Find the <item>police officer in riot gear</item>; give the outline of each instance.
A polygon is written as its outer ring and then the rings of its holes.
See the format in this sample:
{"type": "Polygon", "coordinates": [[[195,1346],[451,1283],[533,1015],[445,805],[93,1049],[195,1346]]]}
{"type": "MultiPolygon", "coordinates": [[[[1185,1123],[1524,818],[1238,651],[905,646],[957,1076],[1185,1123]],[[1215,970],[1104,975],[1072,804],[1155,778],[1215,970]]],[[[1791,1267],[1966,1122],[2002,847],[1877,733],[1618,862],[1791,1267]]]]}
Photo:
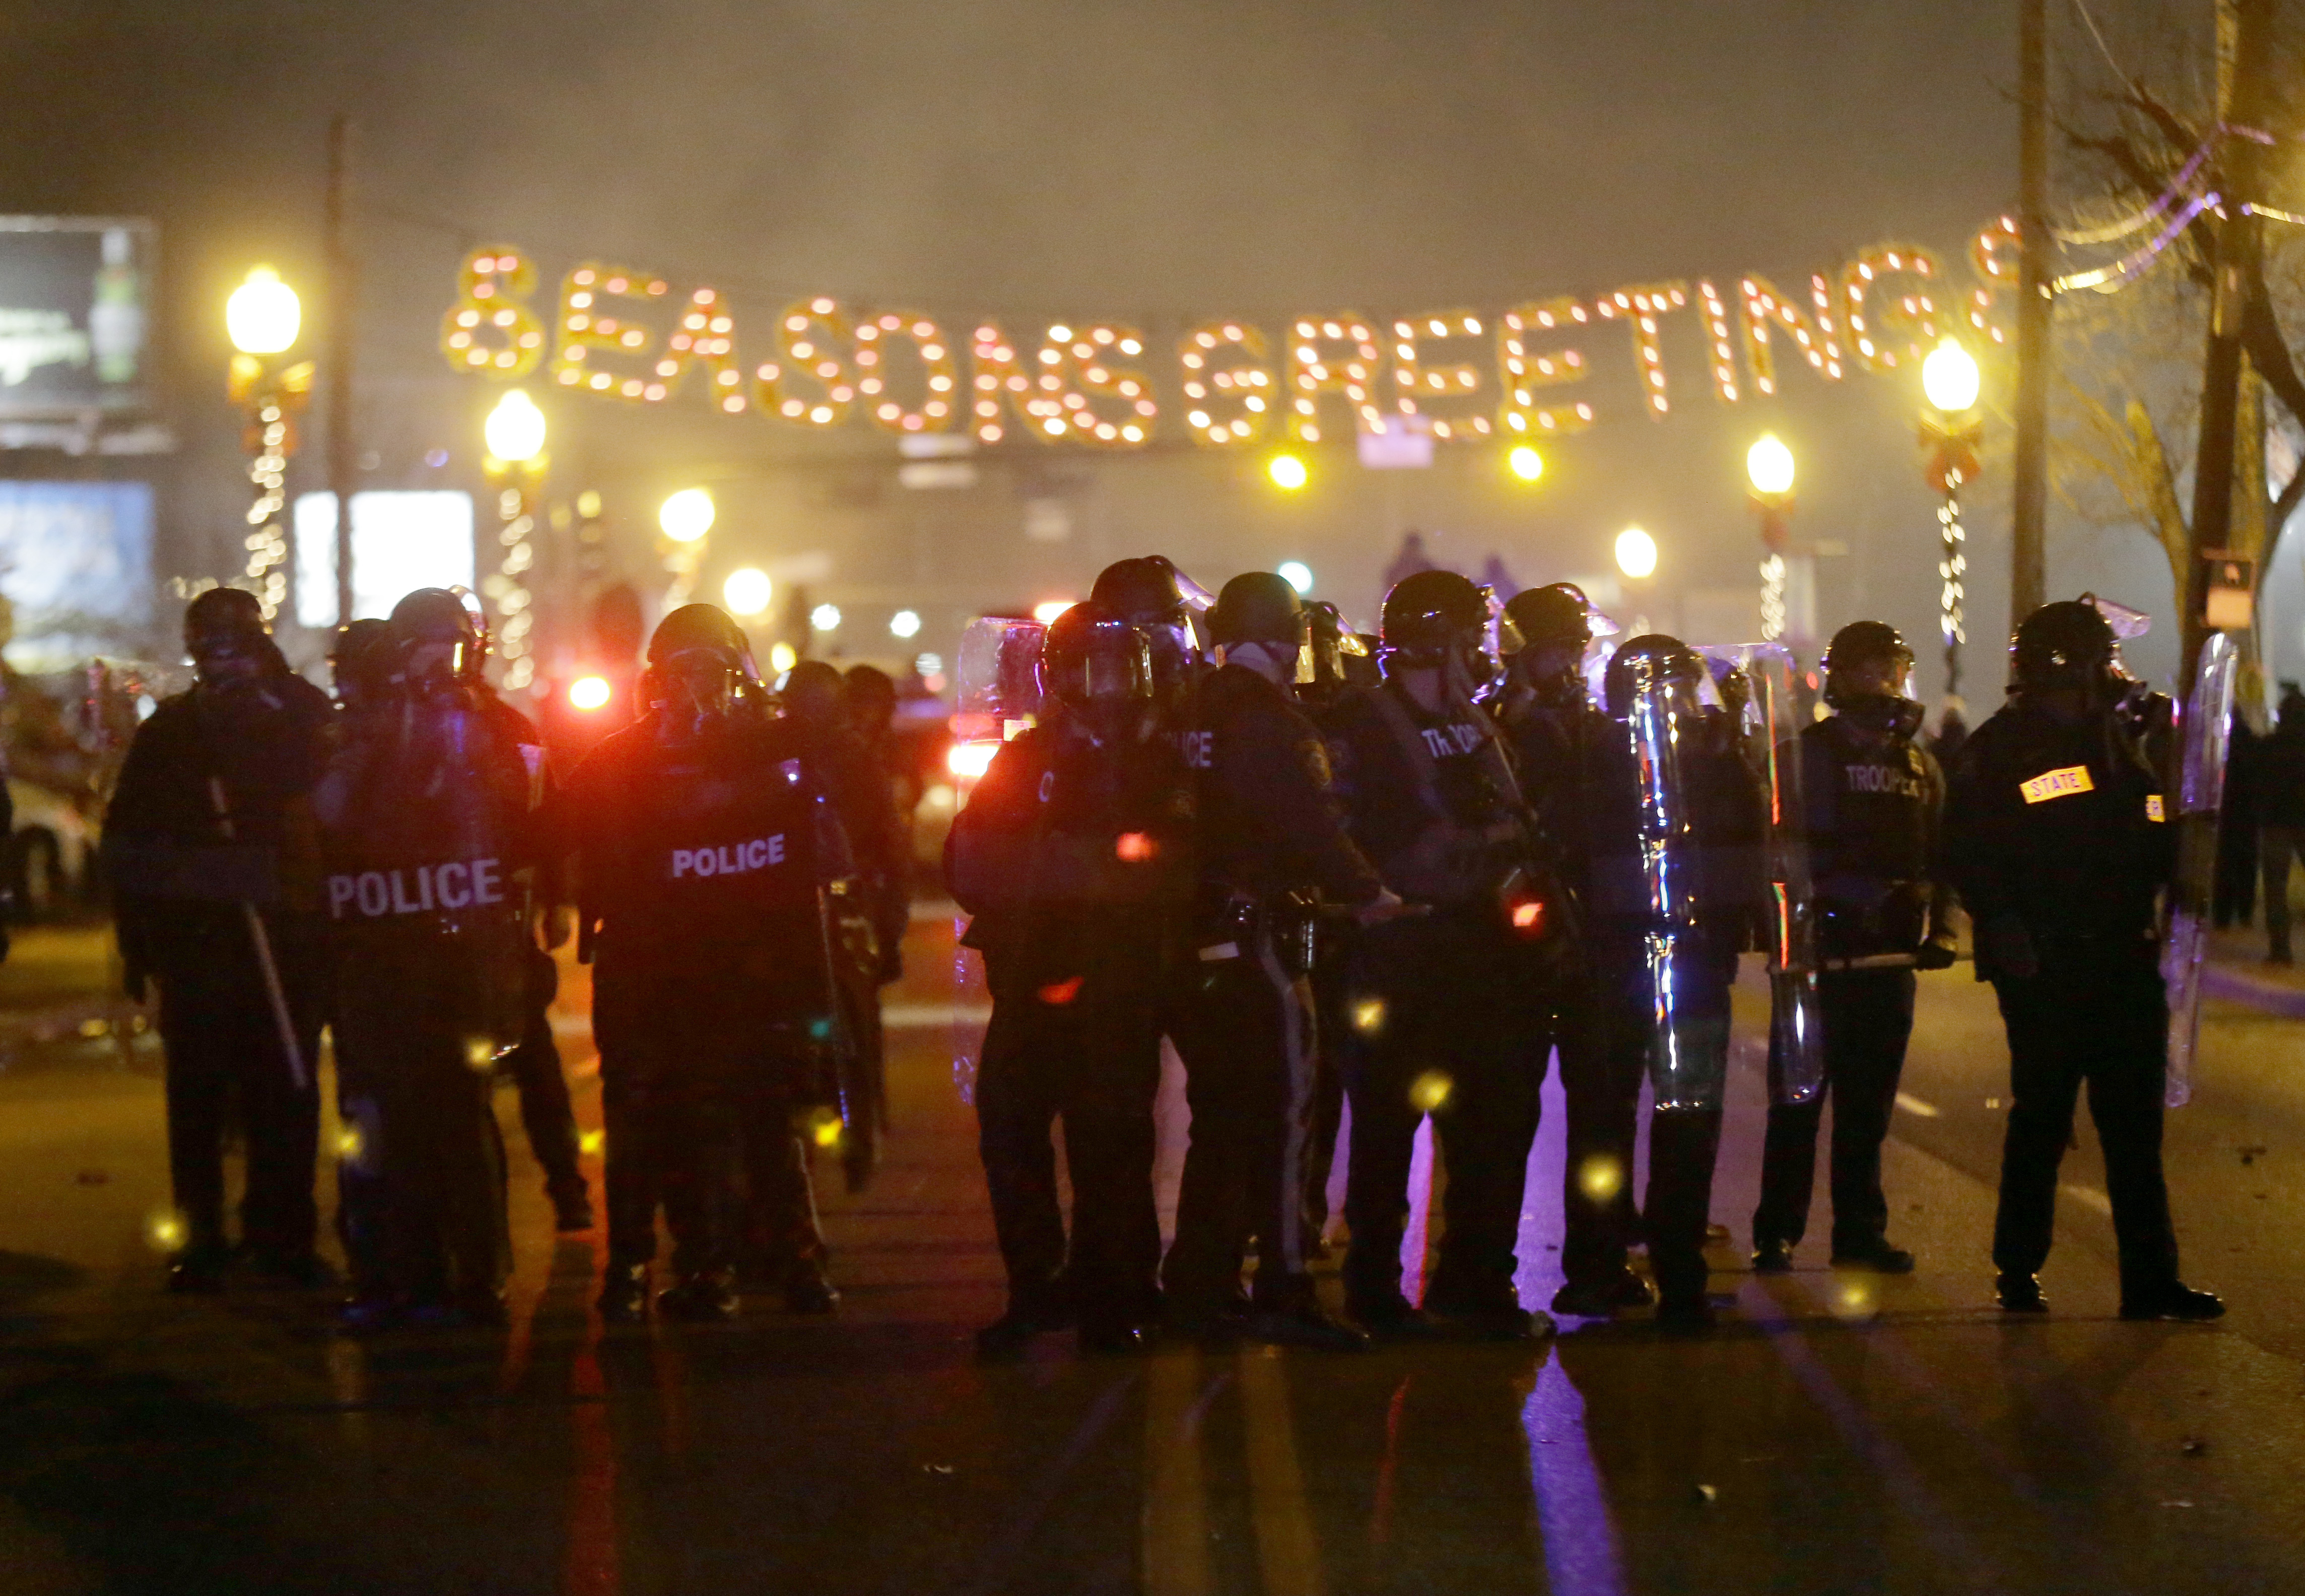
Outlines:
{"type": "MultiPolygon", "coordinates": [[[[1519,592],[1504,607],[1522,645],[1511,655],[1497,711],[1516,751],[1524,789],[1572,898],[1581,906],[1594,904],[1596,809],[1603,801],[1595,778],[1603,768],[1612,769],[1625,730],[1592,700],[1582,668],[1595,632],[1614,630],[1575,584],[1559,583],[1519,592]]],[[[1555,1033],[1566,1110],[1567,1154],[1563,1172],[1563,1285],[1552,1303],[1555,1312],[1595,1318],[1652,1304],[1652,1287],[1627,1261],[1639,1227],[1629,1179],[1642,1074],[1638,1048],[1610,1043],[1596,980],[1564,981],[1555,1033]]],[[[1630,794],[1615,789],[1606,801],[1628,804],[1630,794]]],[[[1606,979],[1632,979],[1619,969],[1606,979]]]]}
{"type": "Polygon", "coordinates": [[[738,1312],[736,1269],[747,1205],[776,1214],[789,1308],[826,1312],[832,1305],[798,1120],[802,1108],[823,1098],[838,1037],[838,1012],[821,906],[825,887],[846,870],[838,828],[820,826],[815,796],[785,734],[747,705],[757,675],[740,628],[717,607],[695,603],[668,615],[650,641],[643,685],[649,712],[589,753],[568,782],[566,829],[579,870],[579,955],[594,964],[594,1029],[601,1054],[610,1259],[599,1309],[611,1323],[644,1315],[660,1203],[673,1235],[673,1285],[657,1298],[668,1318],[724,1320],[738,1312]]]}
{"type": "Polygon", "coordinates": [[[2051,1245],[2057,1175],[2083,1082],[2102,1145],[2118,1246],[2123,1318],[2204,1320],[2222,1315],[2221,1301],[2182,1283],[2161,1158],[2167,1022],[2156,924],[2157,897],[2173,870],[2173,834],[2159,777],[2120,712],[2130,689],[2113,629],[2093,604],[2061,600],[2027,615],[2012,640],[2011,701],[1970,734],[1951,770],[1944,837],[1949,870],[1972,920],[1979,978],[1993,981],[2010,1041],[2012,1099],[2004,1143],[1994,1246],[2000,1305],[2015,1313],[2046,1310],[2037,1276],[2051,1245]]]}
{"type": "Polygon", "coordinates": [[[1073,607],[1049,626],[1040,666],[1044,720],[1001,747],[949,834],[944,864],[955,899],[974,916],[965,942],[982,951],[993,1004],[975,1086],[982,1158],[1009,1290],[1007,1312],[977,1337],[983,1356],[1013,1356],[1036,1334],[1076,1323],[1084,1351],[1136,1351],[1159,1317],[1160,1232],[1152,1187],[1161,1014],[1193,885],[1190,781],[1171,742],[1158,734],[1152,663],[1144,638],[1117,614],[1093,601],[1073,607]],[[1058,1195],[1050,1127],[1061,1116],[1074,1198],[1069,1249],[1058,1195]]]}
{"type": "Polygon", "coordinates": [[[198,673],[193,688],[160,704],[135,733],[105,820],[105,844],[128,994],[140,1000],[157,989],[165,1054],[170,1176],[183,1235],[169,1270],[172,1291],[216,1290],[233,1255],[225,1230],[223,1144],[235,1102],[248,1151],[241,1243],[261,1270],[295,1282],[319,1283],[327,1272],[314,1253],[318,1100],[315,1074],[325,977],[318,932],[318,864],[309,800],[327,752],[331,712],[326,695],[292,674],[269,635],[258,598],[240,589],[214,589],[195,598],[184,615],[184,640],[198,673]]]}
{"type": "MultiPolygon", "coordinates": [[[[1315,1011],[1315,1076],[1305,1166],[1303,1207],[1307,1252],[1316,1260],[1328,1255],[1323,1235],[1330,1212],[1328,1192],[1342,1118],[1344,1087],[1341,1051],[1350,1026],[1347,974],[1355,916],[1340,905],[1324,906],[1315,923],[1313,964],[1309,977],[1315,1011]]],[[[1329,713],[1348,690],[1375,683],[1375,659],[1364,640],[1348,627],[1336,604],[1310,599],[1303,605],[1309,626],[1306,654],[1311,668],[1295,688],[1298,702],[1326,736],[1329,713]]]]}
{"type": "Polygon", "coordinates": [[[531,942],[529,890],[535,858],[536,766],[504,717],[488,710],[468,678],[481,645],[473,617],[454,593],[433,588],[408,594],[395,608],[386,644],[395,663],[391,694],[382,713],[352,720],[315,797],[328,862],[327,900],[337,967],[332,1011],[342,1106],[351,1133],[344,1191],[356,1208],[344,1223],[356,1289],[344,1318],[348,1328],[370,1330],[394,1323],[498,1323],[508,1263],[502,1142],[489,1099],[492,1065],[520,1037],[531,942]]]}
{"type": "Polygon", "coordinates": [[[1118,560],[1099,573],[1089,599],[1120,616],[1145,637],[1151,653],[1157,700],[1165,716],[1178,716],[1190,683],[1204,670],[1204,661],[1191,618],[1195,608],[1205,608],[1209,601],[1205,590],[1190,582],[1168,557],[1158,555],[1118,560]]]}
{"type": "MultiPolygon", "coordinates": [[[[1915,970],[1947,969],[1955,957],[1950,888],[1937,880],[1944,777],[1918,739],[1924,707],[1903,694],[1913,656],[1898,632],[1882,622],[1858,621],[1835,633],[1824,661],[1825,704],[1835,713],[1800,729],[1797,738],[1809,872],[1817,924],[1825,1089],[1834,1104],[1831,1172],[1833,1265],[1904,1274],[1913,1268],[1912,1254],[1888,1243],[1880,1163],[1914,1014],[1915,970]]],[[[1773,1102],[1769,1112],[1761,1201],[1753,1221],[1754,1268],[1765,1273],[1787,1271],[1807,1224],[1824,1092],[1807,1103],[1773,1102]]]]}
{"type": "Polygon", "coordinates": [[[1200,683],[1183,746],[1196,774],[1200,875],[1172,1034],[1186,1067],[1193,1129],[1180,1189],[1175,1240],[1161,1269],[1173,1320],[1191,1332],[1348,1350],[1364,1338],[1322,1311],[1311,1290],[1302,1202],[1306,1135],[1314,1088],[1313,1019],[1306,981],[1313,921],[1323,901],[1343,905],[1371,924],[1402,907],[1347,833],[1334,798],[1321,734],[1290,699],[1307,630],[1296,590],[1278,574],[1253,572],[1227,582],[1208,618],[1224,663],[1200,683]],[[1256,1237],[1257,1270],[1247,1301],[1240,1294],[1246,1243],[1256,1237]]]}
{"type": "Polygon", "coordinates": [[[1344,1269],[1349,1312],[1376,1336],[1407,1337],[1444,1329],[1514,1338],[1551,1324],[1520,1307],[1514,1289],[1515,1248],[1561,961],[1572,943],[1570,908],[1544,857],[1503,739],[1474,695],[1494,674],[1487,651],[1489,594],[1456,573],[1431,571],[1404,578],[1384,601],[1379,656],[1383,684],[1347,693],[1328,716],[1330,741],[1355,838],[1399,896],[1426,911],[1357,934],[1346,982],[1350,1019],[1343,1048],[1352,1119],[1346,1209],[1352,1236],[1344,1269]],[[1430,1113],[1448,1168],[1440,1260],[1421,1307],[1400,1288],[1400,1248],[1415,1129],[1430,1113]]]}
{"type": "MultiPolygon", "coordinates": [[[[1594,859],[1585,924],[1612,1079],[1636,1078],[1646,1065],[1662,1100],[1661,1065],[1685,1080],[1722,1079],[1730,1038],[1730,991],[1767,891],[1761,870],[1766,811],[1757,778],[1726,733],[1721,711],[1700,706],[1708,673],[1702,659],[1676,638],[1653,634],[1627,641],[1612,655],[1603,677],[1604,705],[1622,734],[1603,743],[1589,772],[1595,789],[1587,839],[1594,859]],[[1668,709],[1671,770],[1663,769],[1638,719],[1660,709],[1644,692],[1662,693],[1668,709]],[[1675,805],[1687,814],[1685,841],[1656,848],[1652,821],[1680,828],[1675,805]],[[1664,903],[1654,871],[1669,872],[1664,903]],[[1677,790],[1657,785],[1669,775],[1677,790]]],[[[1702,1329],[1713,1324],[1704,1252],[1722,1118],[1718,1099],[1675,1107],[1658,1101],[1650,1118],[1650,1170],[1641,1216],[1658,1295],[1658,1322],[1670,1329],[1702,1329]]],[[[1598,1188],[1632,1178],[1629,1135],[1610,1163],[1578,1172],[1598,1188]]]]}

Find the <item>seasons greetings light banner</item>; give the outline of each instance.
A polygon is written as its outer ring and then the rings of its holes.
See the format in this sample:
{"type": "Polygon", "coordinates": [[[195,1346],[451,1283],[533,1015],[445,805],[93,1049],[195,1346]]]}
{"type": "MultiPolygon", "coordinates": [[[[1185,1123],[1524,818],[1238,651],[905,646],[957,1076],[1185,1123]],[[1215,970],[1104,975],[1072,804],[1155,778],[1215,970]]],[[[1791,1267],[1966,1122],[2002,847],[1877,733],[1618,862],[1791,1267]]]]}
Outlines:
{"type": "Polygon", "coordinates": [[[1171,350],[1154,350],[1141,327],[1115,321],[947,324],[928,314],[813,296],[741,318],[727,294],[709,285],[677,291],[661,276],[594,260],[566,273],[547,325],[534,259],[515,245],[484,247],[467,256],[441,332],[442,352],[455,369],[510,381],[545,369],[550,383],[610,400],[651,406],[701,386],[719,410],[815,428],[865,423],[901,435],[962,431],[993,445],[1017,430],[1046,444],[1135,449],[1183,429],[1202,446],[1238,449],[1280,435],[1304,443],[1407,423],[1443,441],[1556,437],[1592,426],[1597,411],[1578,390],[1601,358],[1630,360],[1648,415],[1661,419],[1695,373],[1667,374],[1663,334],[1669,318],[1694,315],[1706,352],[1704,383],[1722,403],[1775,392],[1782,364],[1805,364],[1824,382],[1910,367],[1949,333],[2000,343],[1994,302],[2016,285],[2016,225],[2005,216],[1982,230],[1967,251],[1974,283],[1957,286],[1932,250],[1903,243],[1874,246],[1789,292],[1761,274],[1632,284],[1589,297],[1555,296],[1497,310],[1453,307],[1377,318],[1352,310],[1306,311],[1267,327],[1220,316],[1185,329],[1171,350]]]}

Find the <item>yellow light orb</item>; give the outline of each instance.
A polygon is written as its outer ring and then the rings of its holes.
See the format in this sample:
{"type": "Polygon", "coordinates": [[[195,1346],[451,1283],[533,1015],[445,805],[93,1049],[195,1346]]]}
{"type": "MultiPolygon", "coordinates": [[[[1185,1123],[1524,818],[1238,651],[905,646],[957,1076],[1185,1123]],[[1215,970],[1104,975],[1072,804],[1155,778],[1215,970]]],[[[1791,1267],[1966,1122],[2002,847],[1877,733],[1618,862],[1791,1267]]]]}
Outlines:
{"type": "Polygon", "coordinates": [[[1773,433],[1765,433],[1748,450],[1746,462],[1749,481],[1756,492],[1767,497],[1780,497],[1791,491],[1796,475],[1795,460],[1790,448],[1773,433]]]}
{"type": "Polygon", "coordinates": [[[791,670],[797,662],[798,658],[796,650],[789,643],[778,641],[771,646],[770,657],[771,670],[779,675],[791,670]]]}
{"type": "Polygon", "coordinates": [[[572,706],[579,710],[589,711],[599,709],[607,704],[611,695],[610,684],[605,678],[598,675],[587,675],[573,683],[568,691],[568,700],[572,706]]]}
{"type": "Polygon", "coordinates": [[[1420,1114],[1433,1114],[1447,1103],[1453,1090],[1453,1081],[1447,1074],[1436,1070],[1428,1070],[1418,1075],[1412,1082],[1408,1091],[1408,1101],[1420,1114]]]}
{"type": "Polygon", "coordinates": [[[490,454],[499,460],[515,464],[533,462],[543,451],[548,426],[545,416],[524,390],[515,389],[506,392],[488,416],[483,426],[484,441],[490,454]]]}
{"type": "Polygon", "coordinates": [[[1277,573],[1289,582],[1294,590],[1301,596],[1309,595],[1314,586],[1314,576],[1310,567],[1302,562],[1292,560],[1281,563],[1277,569],[1277,573]]]}
{"type": "Polygon", "coordinates": [[[1923,388],[1930,404],[1949,415],[1965,412],[1974,406],[1979,395],[1980,374],[1976,361],[1956,339],[1946,337],[1924,361],[1922,369],[1923,388]]]}
{"type": "Polygon", "coordinates": [[[1533,446],[1520,445],[1509,451],[1506,459],[1508,468],[1511,474],[1521,481],[1533,483],[1540,480],[1544,471],[1544,463],[1542,454],[1533,446]]]}
{"type": "Polygon", "coordinates": [[[1615,560],[1624,575],[1637,580],[1647,578],[1654,573],[1658,563],[1658,549],[1654,539],[1640,527],[1633,526],[1620,532],[1614,543],[1615,560]]]}
{"type": "Polygon", "coordinates": [[[301,305],[298,296],[268,265],[253,266],[243,283],[228,296],[225,310],[226,329],[234,347],[242,353],[256,356],[282,354],[294,344],[301,327],[301,305]]]}
{"type": "Polygon", "coordinates": [[[705,537],[715,522],[718,509],[709,490],[699,487],[676,491],[662,503],[659,516],[659,527],[668,538],[677,543],[693,543],[705,537]]]}
{"type": "Polygon", "coordinates": [[[1294,454],[1283,454],[1275,456],[1268,463],[1267,472],[1271,480],[1283,491],[1295,492],[1306,487],[1309,480],[1309,471],[1303,460],[1294,454]]]}
{"type": "Polygon", "coordinates": [[[919,634],[922,624],[918,613],[910,609],[902,609],[893,615],[889,623],[889,631],[892,636],[900,639],[910,639],[919,634]]]}
{"type": "Polygon", "coordinates": [[[746,617],[757,616],[766,612],[771,603],[773,586],[770,578],[761,569],[744,566],[730,573],[723,583],[723,597],[727,608],[735,615],[746,617]]]}
{"type": "Polygon", "coordinates": [[[1071,598],[1057,598],[1041,602],[1033,608],[1033,618],[1044,625],[1051,624],[1078,601],[1071,598]]]}
{"type": "Polygon", "coordinates": [[[816,632],[828,633],[838,630],[843,619],[842,613],[837,605],[825,603],[815,607],[810,616],[811,626],[816,632]]]}

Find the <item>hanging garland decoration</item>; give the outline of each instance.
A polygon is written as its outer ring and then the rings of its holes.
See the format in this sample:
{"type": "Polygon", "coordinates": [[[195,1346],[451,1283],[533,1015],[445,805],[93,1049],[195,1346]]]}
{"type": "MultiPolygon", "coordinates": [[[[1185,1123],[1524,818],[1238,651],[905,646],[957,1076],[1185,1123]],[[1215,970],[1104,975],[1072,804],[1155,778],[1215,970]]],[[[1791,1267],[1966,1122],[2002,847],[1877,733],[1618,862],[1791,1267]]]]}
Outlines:
{"type": "Polygon", "coordinates": [[[947,431],[957,419],[959,398],[959,365],[948,338],[933,321],[917,313],[890,311],[858,322],[854,333],[857,392],[870,407],[874,420],[885,429],[903,433],[947,431]],[[908,409],[891,393],[889,356],[897,344],[909,344],[923,370],[925,397],[918,410],[908,409]]]}
{"type": "Polygon", "coordinates": [[[665,297],[670,286],[664,279],[596,262],[585,262],[574,268],[565,279],[559,337],[550,369],[557,383],[631,402],[661,401],[670,390],[652,374],[634,373],[603,362],[595,356],[644,358],[654,337],[649,328],[608,301],[630,300],[643,304],[665,297]]]}
{"type": "Polygon", "coordinates": [[[1288,361],[1289,385],[1293,395],[1289,433],[1300,443],[1320,442],[1319,402],[1323,395],[1341,394],[1355,411],[1357,429],[1381,428],[1383,420],[1373,391],[1381,358],[1367,318],[1355,312],[1341,312],[1331,317],[1299,318],[1294,324],[1288,361]],[[1332,345],[1348,344],[1347,353],[1335,353],[1332,345]]]}
{"type": "Polygon", "coordinates": [[[1799,308],[1766,278],[1749,274],[1740,280],[1740,326],[1748,368],[1757,393],[1766,396],[1776,393],[1775,365],[1772,347],[1773,329],[1782,329],[1791,336],[1812,369],[1828,381],[1839,381],[1843,376],[1842,352],[1835,335],[1833,303],[1830,288],[1822,275],[1811,277],[1811,298],[1815,318],[1799,308]]]}
{"type": "Polygon", "coordinates": [[[1686,283],[1677,281],[1621,289],[1596,302],[1595,309],[1603,319],[1627,319],[1632,327],[1636,369],[1643,386],[1644,398],[1653,417],[1660,420],[1670,409],[1663,365],[1659,318],[1669,310],[1683,308],[1687,305],[1686,283]]]}
{"type": "MultiPolygon", "coordinates": [[[[1943,268],[1928,249],[1884,243],[1811,279],[1806,305],[1756,272],[1740,275],[1733,302],[1713,278],[1632,284],[1586,299],[1563,295],[1521,303],[1495,317],[1465,306],[1376,321],[1357,311],[1298,315],[1277,348],[1263,327],[1235,318],[1201,323],[1178,340],[1175,369],[1187,434],[1204,447],[1236,448],[1271,437],[1281,419],[1290,439],[1312,445],[1340,430],[1380,430],[1391,415],[1416,418],[1438,442],[1567,436],[1595,422],[1595,404],[1551,392],[1592,377],[1584,335],[1598,321],[1623,322],[1644,409],[1654,420],[1671,412],[1663,318],[1693,307],[1700,320],[1711,389],[1722,404],[1778,392],[1774,339],[1788,337],[1820,379],[1899,369],[1936,342],[1943,268]]],[[[969,429],[980,444],[1001,443],[1013,427],[1040,442],[1128,449],[1154,440],[1162,406],[1140,329],[1118,321],[1050,323],[1037,345],[986,319],[974,325],[965,370],[957,339],[916,310],[853,309],[827,295],[793,301],[778,314],[773,352],[744,373],[742,318],[724,291],[702,285],[676,299],[663,276],[589,260],[563,277],[548,370],[557,386],[626,402],[656,404],[676,396],[695,369],[714,408],[821,429],[863,416],[897,434],[969,429]]],[[[534,262],[514,246],[489,245],[466,256],[441,327],[441,352],[455,370],[511,380],[546,361],[547,327],[529,301],[539,278],[534,262]]],[[[1969,246],[1978,280],[1959,307],[1967,330],[2001,342],[1992,311],[2015,283],[2016,225],[1997,217],[1969,246]]],[[[2114,266],[2058,280],[2058,291],[2131,281],[2215,195],[2184,206],[2151,243],[2114,266]]]]}
{"type": "Polygon", "coordinates": [[[853,327],[838,304],[829,298],[819,297],[787,305],[778,318],[778,337],[783,359],[762,363],[756,370],[756,403],[785,419],[819,427],[837,425],[846,419],[856,397],[857,377],[842,352],[854,348],[853,327]],[[797,391],[790,385],[796,376],[803,383],[797,391]]]}
{"type": "Polygon", "coordinates": [[[1567,346],[1549,353],[1538,353],[1531,346],[1536,335],[1589,322],[1590,311],[1575,298],[1561,297],[1520,306],[1504,314],[1499,331],[1499,358],[1506,393],[1501,412],[1508,433],[1523,436],[1560,436],[1584,430],[1594,420],[1593,408],[1584,402],[1564,406],[1538,404],[1535,395],[1544,388],[1580,381],[1587,373],[1582,352],[1567,346]]]}
{"type": "Polygon", "coordinates": [[[1214,447],[1236,447],[1260,439],[1276,399],[1267,344],[1261,331],[1237,321],[1209,322],[1191,330],[1179,341],[1178,356],[1187,408],[1186,418],[1197,442],[1214,447]],[[1237,349],[1255,363],[1214,364],[1221,351],[1237,349]]]}
{"type": "Polygon", "coordinates": [[[531,373],[542,357],[545,336],[541,322],[525,301],[535,290],[537,276],[533,262],[511,245],[487,246],[467,256],[459,269],[457,299],[442,318],[440,348],[453,368],[515,381],[531,373]]]}
{"type": "Polygon", "coordinates": [[[1467,403],[1479,400],[1484,384],[1481,366],[1469,362],[1433,363],[1425,352],[1426,344],[1482,337],[1485,324],[1474,310],[1457,309],[1397,319],[1393,324],[1395,403],[1400,415],[1425,417],[1436,440],[1489,437],[1493,425],[1488,414],[1465,409],[1467,403]]]}

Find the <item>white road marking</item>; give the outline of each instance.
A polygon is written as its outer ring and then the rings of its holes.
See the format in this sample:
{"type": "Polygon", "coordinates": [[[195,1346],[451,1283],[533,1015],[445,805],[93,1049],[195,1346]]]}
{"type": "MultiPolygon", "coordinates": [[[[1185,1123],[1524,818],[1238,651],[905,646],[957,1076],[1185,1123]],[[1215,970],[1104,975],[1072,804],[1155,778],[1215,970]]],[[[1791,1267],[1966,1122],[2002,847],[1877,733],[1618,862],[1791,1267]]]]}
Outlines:
{"type": "Polygon", "coordinates": [[[1939,1116],[1941,1111],[1935,1106],[1904,1092],[1901,1091],[1896,1094],[1895,1102],[1897,1107],[1919,1117],[1933,1118],[1939,1116]]]}
{"type": "Polygon", "coordinates": [[[882,1024],[894,1028],[919,1028],[957,1023],[979,1024],[988,1023],[992,1012],[990,1004],[895,1004],[883,1006],[882,1024]]]}
{"type": "Polygon", "coordinates": [[[2106,1194],[2093,1188],[2064,1182],[2060,1187],[2063,1193],[2075,1201],[2102,1214],[2111,1216],[2112,1205],[2106,1194]]]}

